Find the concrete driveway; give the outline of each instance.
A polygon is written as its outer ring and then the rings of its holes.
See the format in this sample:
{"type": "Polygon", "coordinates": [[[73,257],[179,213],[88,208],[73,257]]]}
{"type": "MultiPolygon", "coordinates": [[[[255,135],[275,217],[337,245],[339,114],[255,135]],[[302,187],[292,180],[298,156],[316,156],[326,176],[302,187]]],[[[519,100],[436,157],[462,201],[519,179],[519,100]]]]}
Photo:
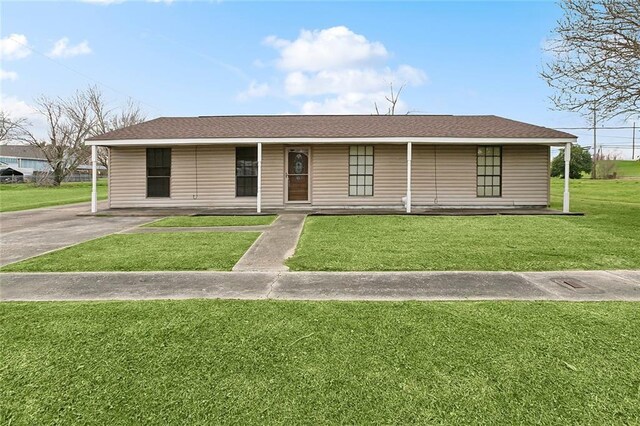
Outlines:
{"type": "Polygon", "coordinates": [[[70,205],[29,210],[14,212],[0,213],[0,266],[21,260],[53,250],[117,232],[154,220],[148,217],[110,217],[78,216],[78,214],[89,213],[90,203],[82,203],[70,205]]]}

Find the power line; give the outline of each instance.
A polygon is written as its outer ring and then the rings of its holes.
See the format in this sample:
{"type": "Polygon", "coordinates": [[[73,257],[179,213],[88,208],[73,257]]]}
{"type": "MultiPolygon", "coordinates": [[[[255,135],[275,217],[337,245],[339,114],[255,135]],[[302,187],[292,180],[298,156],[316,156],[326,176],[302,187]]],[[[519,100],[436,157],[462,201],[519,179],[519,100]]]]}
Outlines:
{"type": "MultiPolygon", "coordinates": [[[[590,127],[555,127],[552,129],[561,130],[592,130],[595,128],[592,126],[590,127]]],[[[634,129],[634,127],[630,126],[603,126],[601,127],[596,127],[597,130],[622,129],[634,129]]]]}
{"type": "Polygon", "coordinates": [[[12,40],[51,61],[75,73],[100,85],[122,95],[135,100],[141,104],[143,104],[161,113],[162,111],[161,109],[155,106],[141,100],[133,96],[123,92],[90,76],[79,71],[61,62],[54,59],[40,51],[27,44],[21,42],[13,38],[12,40]]]}

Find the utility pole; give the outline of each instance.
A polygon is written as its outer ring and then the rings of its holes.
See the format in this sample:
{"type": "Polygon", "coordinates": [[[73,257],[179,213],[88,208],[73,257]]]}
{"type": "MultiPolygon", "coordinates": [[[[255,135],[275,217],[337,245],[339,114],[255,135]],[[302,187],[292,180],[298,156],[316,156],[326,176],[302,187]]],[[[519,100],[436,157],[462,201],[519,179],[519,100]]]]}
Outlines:
{"type": "Polygon", "coordinates": [[[593,112],[593,154],[592,169],[591,176],[592,180],[597,178],[596,173],[596,166],[597,150],[596,152],[597,146],[597,141],[596,118],[596,110],[595,103],[594,101],[593,112]]]}

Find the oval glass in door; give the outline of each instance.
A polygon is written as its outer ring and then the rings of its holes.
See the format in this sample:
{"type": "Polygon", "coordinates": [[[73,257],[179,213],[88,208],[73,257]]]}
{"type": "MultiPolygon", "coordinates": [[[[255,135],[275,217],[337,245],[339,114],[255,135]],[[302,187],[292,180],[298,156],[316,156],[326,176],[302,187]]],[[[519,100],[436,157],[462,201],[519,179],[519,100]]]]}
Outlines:
{"type": "Polygon", "coordinates": [[[288,153],[287,187],[288,185],[288,201],[308,201],[309,175],[309,160],[308,151],[304,150],[290,150],[288,153]]]}

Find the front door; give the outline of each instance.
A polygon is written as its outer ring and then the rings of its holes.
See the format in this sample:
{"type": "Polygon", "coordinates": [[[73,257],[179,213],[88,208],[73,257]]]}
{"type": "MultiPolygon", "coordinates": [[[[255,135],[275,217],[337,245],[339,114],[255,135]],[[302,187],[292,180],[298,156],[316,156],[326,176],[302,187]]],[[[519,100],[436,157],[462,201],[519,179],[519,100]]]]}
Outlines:
{"type": "Polygon", "coordinates": [[[287,201],[292,202],[309,202],[309,148],[287,148],[287,171],[286,175],[287,185],[287,201]]]}

